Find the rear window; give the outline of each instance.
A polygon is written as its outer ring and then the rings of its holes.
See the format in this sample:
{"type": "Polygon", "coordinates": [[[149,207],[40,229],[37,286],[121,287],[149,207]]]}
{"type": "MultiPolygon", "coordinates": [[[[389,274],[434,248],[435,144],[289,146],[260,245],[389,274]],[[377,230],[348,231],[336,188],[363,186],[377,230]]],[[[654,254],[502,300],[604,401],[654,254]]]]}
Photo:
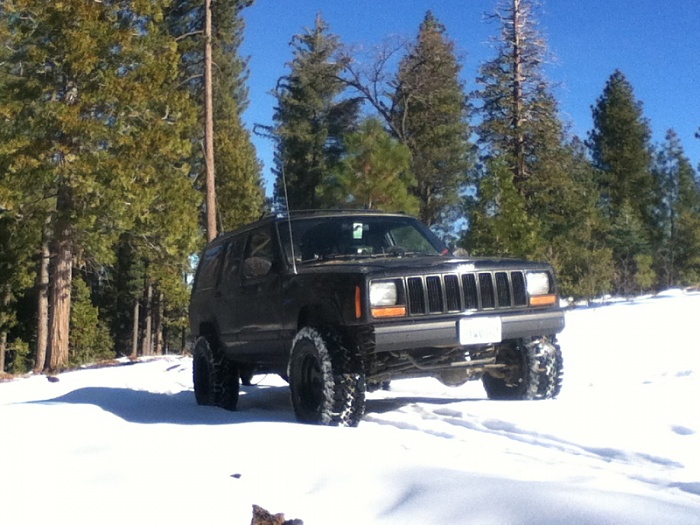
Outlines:
{"type": "Polygon", "coordinates": [[[199,264],[196,282],[196,288],[199,290],[209,289],[215,287],[218,277],[222,258],[220,256],[223,250],[223,245],[216,245],[205,251],[199,264]]]}

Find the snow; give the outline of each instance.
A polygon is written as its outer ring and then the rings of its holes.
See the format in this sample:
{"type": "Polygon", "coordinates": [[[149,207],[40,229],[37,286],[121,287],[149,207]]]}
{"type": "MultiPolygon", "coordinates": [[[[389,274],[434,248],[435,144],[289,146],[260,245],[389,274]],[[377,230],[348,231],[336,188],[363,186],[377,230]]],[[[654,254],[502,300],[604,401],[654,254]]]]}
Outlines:
{"type": "Polygon", "coordinates": [[[239,412],[196,406],[192,389],[190,359],[172,356],[101,369],[87,369],[61,374],[56,383],[37,375],[0,384],[0,522],[8,524],[137,524],[250,523],[252,503],[303,521],[305,525],[350,524],[700,524],[700,295],[673,290],[655,297],[567,311],[567,327],[559,338],[565,357],[565,381],[557,400],[522,402],[488,401],[478,381],[450,389],[431,379],[394,381],[391,390],[369,394],[367,413],[359,428],[329,428],[295,423],[286,383],[274,376],[256,377],[257,386],[242,388],[239,412]]]}

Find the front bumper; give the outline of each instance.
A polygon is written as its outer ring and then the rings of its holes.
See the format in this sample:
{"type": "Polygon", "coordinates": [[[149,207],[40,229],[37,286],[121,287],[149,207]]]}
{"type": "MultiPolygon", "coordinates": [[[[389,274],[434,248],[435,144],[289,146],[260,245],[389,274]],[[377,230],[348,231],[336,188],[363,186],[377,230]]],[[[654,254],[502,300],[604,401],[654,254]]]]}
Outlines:
{"type": "MultiPolygon", "coordinates": [[[[460,319],[466,317],[454,315],[448,318],[436,318],[406,319],[388,324],[378,324],[374,326],[375,346],[375,353],[401,351],[422,348],[453,348],[460,345],[457,327],[460,319]]],[[[549,311],[508,313],[504,312],[490,313],[479,317],[499,317],[501,321],[502,341],[539,336],[556,334],[562,331],[565,325],[565,318],[562,310],[547,310],[549,311]]]]}

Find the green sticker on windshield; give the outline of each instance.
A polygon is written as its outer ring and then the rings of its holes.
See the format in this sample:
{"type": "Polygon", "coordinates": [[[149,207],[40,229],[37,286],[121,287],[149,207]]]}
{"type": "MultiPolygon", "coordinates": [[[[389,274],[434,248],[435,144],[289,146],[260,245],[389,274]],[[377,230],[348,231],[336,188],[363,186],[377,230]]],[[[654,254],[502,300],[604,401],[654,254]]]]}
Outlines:
{"type": "Polygon", "coordinates": [[[363,235],[363,224],[361,223],[353,223],[353,239],[362,239],[363,235]]]}

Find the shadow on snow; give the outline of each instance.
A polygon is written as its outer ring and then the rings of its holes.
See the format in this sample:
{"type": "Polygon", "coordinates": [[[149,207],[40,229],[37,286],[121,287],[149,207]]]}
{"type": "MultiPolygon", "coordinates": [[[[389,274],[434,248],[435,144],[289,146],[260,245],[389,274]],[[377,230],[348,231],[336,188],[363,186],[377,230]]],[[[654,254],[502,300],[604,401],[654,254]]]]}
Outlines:
{"type": "MultiPolygon", "coordinates": [[[[237,411],[229,412],[216,407],[197,406],[193,391],[184,391],[172,394],[113,387],[88,387],[80,388],[56,398],[29,402],[33,404],[56,404],[93,405],[128,422],[147,424],[156,424],[163,423],[188,425],[211,424],[227,424],[261,422],[294,422],[295,420],[289,397],[289,388],[285,386],[242,386],[237,411]]],[[[478,399],[433,397],[429,396],[417,396],[403,397],[399,396],[379,399],[368,399],[366,414],[380,414],[390,412],[412,404],[421,403],[436,405],[442,405],[463,401],[479,401],[478,399]]]]}

